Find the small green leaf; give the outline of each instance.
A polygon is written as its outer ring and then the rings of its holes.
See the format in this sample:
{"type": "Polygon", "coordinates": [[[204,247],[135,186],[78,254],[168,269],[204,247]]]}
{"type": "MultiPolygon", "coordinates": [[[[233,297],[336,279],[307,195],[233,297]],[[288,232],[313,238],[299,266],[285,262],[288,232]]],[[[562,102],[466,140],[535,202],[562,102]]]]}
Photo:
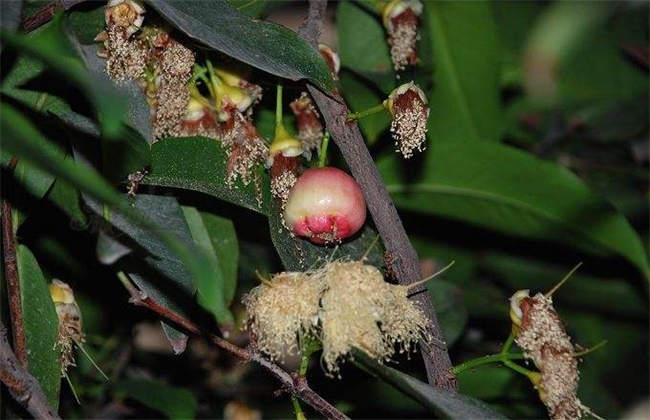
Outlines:
{"type": "Polygon", "coordinates": [[[353,349],[354,361],[381,379],[415,400],[442,418],[458,419],[481,418],[500,419],[506,418],[481,401],[458,393],[454,393],[433,387],[408,375],[379,363],[358,349],[353,349]]]}
{"type": "Polygon", "coordinates": [[[253,19],[235,9],[224,0],[182,2],[166,0],[159,0],[148,3],[182,32],[192,38],[231,57],[272,74],[292,80],[308,79],[327,92],[334,89],[334,84],[328,67],[320,53],[292,31],[279,25],[253,19]]]}
{"type": "Polygon", "coordinates": [[[220,263],[224,277],[224,295],[227,307],[229,306],[234,298],[237,285],[237,276],[239,261],[239,248],[236,231],[232,221],[206,212],[201,212],[201,216],[213,248],[220,263]]]}
{"type": "Polygon", "coordinates": [[[552,163],[544,161],[507,146],[489,142],[455,142],[451,141],[434,143],[425,156],[421,175],[410,174],[408,181],[401,175],[404,170],[395,156],[380,159],[378,166],[389,191],[398,207],[459,220],[513,235],[569,244],[597,255],[622,256],[635,265],[645,277],[648,273],[648,262],[641,240],[626,219],[569,171],[552,163]]]}
{"type": "Polygon", "coordinates": [[[426,1],[424,5],[422,36],[430,45],[432,50],[434,90],[429,99],[431,110],[429,125],[434,140],[447,141],[450,137],[457,141],[473,141],[481,139],[500,140],[503,128],[499,87],[501,64],[499,58],[500,47],[498,42],[495,25],[489,3],[485,1],[463,2],[440,2],[426,1]]]}
{"type": "Polygon", "coordinates": [[[233,285],[236,280],[236,272],[238,253],[236,238],[232,241],[234,234],[234,229],[230,221],[206,213],[202,213],[193,207],[183,206],[182,210],[186,220],[195,244],[206,256],[212,266],[213,278],[209,283],[197,283],[197,298],[199,303],[214,315],[218,322],[222,324],[233,319],[228,309],[230,301],[226,296],[226,290],[228,286],[228,293],[234,293],[233,285]],[[216,229],[209,231],[205,222],[208,216],[212,216],[211,222],[216,229]],[[225,243],[219,243],[219,237],[225,238],[225,243]],[[225,265],[229,268],[228,279],[225,271],[225,265]],[[235,271],[231,271],[234,265],[235,271]],[[230,249],[222,249],[226,247],[230,249]]]}
{"type": "Polygon", "coordinates": [[[267,214],[267,204],[269,200],[270,190],[268,175],[261,167],[255,169],[254,179],[247,185],[243,185],[239,179],[231,186],[227,185],[226,180],[228,176],[226,165],[228,156],[218,140],[202,137],[192,137],[190,138],[168,138],[155,143],[152,147],[152,158],[151,173],[143,180],[143,184],[181,188],[205,193],[229,202],[263,214],[267,214]]]}
{"type": "Polygon", "coordinates": [[[170,419],[188,419],[196,417],[198,408],[198,402],[193,394],[187,389],[172,386],[159,382],[141,379],[128,379],[120,381],[116,385],[116,391],[123,393],[129,398],[131,398],[163,414],[170,419]]]}
{"type": "Polygon", "coordinates": [[[59,323],[54,304],[49,291],[49,286],[34,256],[26,246],[18,245],[16,254],[18,266],[24,329],[25,331],[29,372],[37,379],[51,406],[55,411],[58,409],[61,378],[61,369],[60,348],[56,347],[58,339],[58,327],[59,323]]]}

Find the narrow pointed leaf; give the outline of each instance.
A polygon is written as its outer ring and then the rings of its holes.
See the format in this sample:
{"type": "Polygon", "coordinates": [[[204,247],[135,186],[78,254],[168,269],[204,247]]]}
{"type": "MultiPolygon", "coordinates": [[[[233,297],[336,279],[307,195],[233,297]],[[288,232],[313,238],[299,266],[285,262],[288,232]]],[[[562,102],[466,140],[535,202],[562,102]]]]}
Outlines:
{"type": "Polygon", "coordinates": [[[441,418],[458,419],[477,419],[481,418],[500,419],[506,418],[481,401],[461,394],[449,392],[429,385],[397,370],[380,364],[360,350],[354,349],[353,353],[355,362],[389,384],[420,403],[441,418]]]}
{"type": "Polygon", "coordinates": [[[48,282],[44,277],[39,265],[31,251],[23,245],[19,245],[17,249],[17,257],[23,318],[26,339],[28,370],[37,379],[52,408],[56,411],[59,403],[59,392],[61,381],[61,369],[60,348],[55,346],[58,340],[58,317],[49,291],[48,282]]]}

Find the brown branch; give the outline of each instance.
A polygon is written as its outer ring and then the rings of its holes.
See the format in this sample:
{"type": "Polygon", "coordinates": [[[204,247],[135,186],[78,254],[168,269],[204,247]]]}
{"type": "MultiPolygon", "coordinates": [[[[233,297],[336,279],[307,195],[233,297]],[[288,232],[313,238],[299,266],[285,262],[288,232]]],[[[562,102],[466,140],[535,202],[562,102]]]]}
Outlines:
{"type": "MultiPolygon", "coordinates": [[[[311,85],[307,86],[324,118],[327,128],[346,161],[354,177],[361,186],[368,207],[388,254],[392,257],[392,269],[401,285],[409,285],[423,279],[418,257],[405,231],[398,214],[369,152],[356,122],[347,120],[349,109],[337,91],[328,96],[311,85]]],[[[428,379],[430,385],[449,390],[456,390],[456,379],[452,372],[452,366],[441,332],[430,296],[426,293],[417,293],[412,297],[426,314],[429,321],[427,329],[433,340],[421,343],[422,352],[428,379]]],[[[310,7],[319,11],[310,12],[310,16],[322,16],[327,0],[310,0],[310,7]]],[[[318,39],[308,38],[314,31],[304,30],[300,35],[314,46],[318,39]]],[[[308,24],[303,28],[312,28],[319,23],[308,24]]]]}
{"type": "MultiPolygon", "coordinates": [[[[18,359],[23,367],[27,367],[27,354],[25,334],[23,325],[22,306],[16,252],[16,245],[13,230],[11,204],[6,197],[2,201],[2,236],[3,252],[9,309],[12,329],[13,345],[18,359]]],[[[11,173],[15,168],[17,164],[17,159],[12,157],[7,168],[11,173]]]]}
{"type": "Polygon", "coordinates": [[[51,20],[58,11],[62,10],[66,10],[79,3],[80,3],[86,0],[58,0],[50,3],[40,9],[33,15],[23,20],[19,28],[28,33],[38,28],[51,20]]]}
{"type": "Polygon", "coordinates": [[[59,417],[55,411],[51,408],[37,380],[25,370],[10,347],[7,337],[7,332],[4,324],[0,322],[0,381],[6,385],[12,397],[30,413],[34,418],[41,419],[58,419],[59,417]]]}
{"type": "Polygon", "coordinates": [[[130,302],[137,306],[146,308],[191,334],[206,337],[217,346],[229,352],[246,361],[256,362],[268,371],[281,382],[286,389],[329,419],[349,419],[345,415],[311,389],[304,378],[294,377],[279,366],[264,357],[260,354],[237,346],[216,335],[204,331],[196,324],[177,313],[161,305],[131,284],[123,282],[131,297],[130,302]]]}

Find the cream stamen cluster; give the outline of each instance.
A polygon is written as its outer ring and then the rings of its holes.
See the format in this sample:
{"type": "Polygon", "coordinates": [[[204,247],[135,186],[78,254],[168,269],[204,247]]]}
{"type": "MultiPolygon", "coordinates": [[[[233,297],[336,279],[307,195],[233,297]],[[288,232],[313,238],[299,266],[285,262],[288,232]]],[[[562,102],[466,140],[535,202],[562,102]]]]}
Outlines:
{"type": "Polygon", "coordinates": [[[386,5],[382,12],[384,25],[388,33],[388,40],[392,62],[396,71],[400,71],[405,69],[407,65],[415,65],[418,61],[417,49],[416,45],[419,38],[418,24],[423,7],[419,0],[393,0],[386,5]]]}
{"type": "Polygon", "coordinates": [[[326,286],[317,279],[311,279],[307,273],[295,272],[284,272],[273,276],[270,280],[251,290],[242,303],[246,305],[249,315],[249,325],[250,331],[260,349],[275,360],[283,360],[285,353],[294,354],[298,349],[297,333],[314,333],[318,322],[319,302],[326,286]]]}
{"type": "Polygon", "coordinates": [[[250,330],[262,350],[274,359],[280,358],[285,349],[298,350],[299,335],[309,334],[318,338],[322,341],[324,366],[329,374],[337,374],[341,361],[351,352],[353,347],[360,349],[375,359],[382,362],[390,359],[395,354],[395,344],[401,352],[408,349],[419,340],[428,338],[425,330],[426,318],[423,312],[409,300],[407,287],[387,284],[378,268],[356,261],[350,262],[336,261],[326,264],[322,269],[303,273],[282,273],[274,277],[269,284],[263,284],[255,288],[244,301],[248,312],[250,330]],[[282,289],[276,287],[277,278],[282,279],[282,289]]]}
{"type": "Polygon", "coordinates": [[[384,102],[384,106],[388,109],[392,116],[391,131],[397,149],[405,158],[409,158],[413,156],[415,150],[422,152],[426,147],[426,136],[427,132],[429,111],[428,102],[424,93],[413,81],[400,86],[391,93],[388,99],[384,102]]]}
{"type": "Polygon", "coordinates": [[[191,77],[192,68],[194,64],[194,55],[191,50],[171,38],[160,55],[160,60],[155,67],[160,67],[159,76],[157,80],[155,117],[153,126],[154,130],[154,137],[158,139],[169,136],[179,136],[181,131],[181,124],[186,114],[190,98],[190,93],[187,87],[187,83],[191,77]]]}

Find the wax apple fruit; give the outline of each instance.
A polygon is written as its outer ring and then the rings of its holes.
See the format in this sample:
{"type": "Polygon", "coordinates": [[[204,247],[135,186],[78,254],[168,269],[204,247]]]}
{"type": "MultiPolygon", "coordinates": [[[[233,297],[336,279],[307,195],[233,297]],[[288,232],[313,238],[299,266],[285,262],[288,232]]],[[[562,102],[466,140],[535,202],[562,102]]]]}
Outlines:
{"type": "Polygon", "coordinates": [[[362,192],[356,181],[349,175],[340,169],[329,167],[309,169],[300,176],[290,192],[285,207],[284,216],[286,225],[296,234],[307,238],[312,242],[318,244],[333,243],[349,237],[356,233],[364,224],[366,215],[366,207],[362,192]]]}

